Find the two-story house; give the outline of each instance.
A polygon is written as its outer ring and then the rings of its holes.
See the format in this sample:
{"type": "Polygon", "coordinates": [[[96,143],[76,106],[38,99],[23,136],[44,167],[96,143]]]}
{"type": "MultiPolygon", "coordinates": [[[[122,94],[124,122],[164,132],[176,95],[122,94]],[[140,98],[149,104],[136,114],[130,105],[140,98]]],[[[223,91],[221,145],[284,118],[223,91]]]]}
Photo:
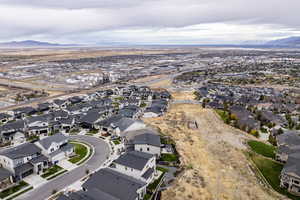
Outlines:
{"type": "Polygon", "coordinates": [[[51,164],[56,164],[61,160],[68,157],[74,153],[74,149],[73,145],[69,143],[69,139],[64,135],[60,133],[57,133],[57,134],[50,136],[36,142],[35,141],[35,145],[39,147],[42,151],[42,154],[46,156],[49,160],[51,164]]]}
{"type": "Polygon", "coordinates": [[[160,137],[159,135],[148,132],[145,133],[140,135],[136,135],[133,139],[132,142],[134,146],[134,150],[146,153],[149,153],[154,155],[158,158],[160,157],[161,153],[161,142],[160,137]]]}
{"type": "Polygon", "coordinates": [[[144,196],[146,193],[146,183],[142,181],[137,179],[107,168],[105,168],[98,171],[91,176],[82,186],[82,188],[86,195],[92,200],[97,200],[101,199],[110,200],[143,200],[144,196]]]}
{"type": "Polygon", "coordinates": [[[39,173],[45,168],[47,168],[48,164],[48,160],[42,155],[41,154],[42,150],[34,144],[30,143],[26,143],[15,147],[3,150],[0,153],[0,161],[1,167],[5,168],[6,169],[12,173],[15,181],[18,181],[25,177],[34,173],[39,173]]]}
{"type": "Polygon", "coordinates": [[[119,172],[135,178],[145,182],[148,184],[152,181],[156,172],[156,159],[154,155],[152,154],[141,152],[135,151],[131,151],[125,153],[119,157],[119,158],[114,161],[111,167],[115,170],[119,172]]]}

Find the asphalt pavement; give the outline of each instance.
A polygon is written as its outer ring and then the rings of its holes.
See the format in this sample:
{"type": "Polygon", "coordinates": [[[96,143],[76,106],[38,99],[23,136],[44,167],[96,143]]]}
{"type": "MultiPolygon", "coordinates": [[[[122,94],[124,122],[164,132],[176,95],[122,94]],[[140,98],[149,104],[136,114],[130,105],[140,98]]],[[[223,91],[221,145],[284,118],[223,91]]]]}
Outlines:
{"type": "Polygon", "coordinates": [[[110,152],[108,144],[103,141],[102,139],[90,136],[80,135],[82,136],[70,136],[71,139],[76,139],[80,141],[88,143],[94,147],[94,153],[92,157],[88,161],[82,165],[72,170],[67,172],[61,176],[46,183],[33,190],[29,191],[18,197],[15,199],[22,200],[45,200],[52,195],[53,190],[59,191],[63,189],[82,178],[86,175],[86,170],[93,171],[99,168],[105,161],[110,152]]]}

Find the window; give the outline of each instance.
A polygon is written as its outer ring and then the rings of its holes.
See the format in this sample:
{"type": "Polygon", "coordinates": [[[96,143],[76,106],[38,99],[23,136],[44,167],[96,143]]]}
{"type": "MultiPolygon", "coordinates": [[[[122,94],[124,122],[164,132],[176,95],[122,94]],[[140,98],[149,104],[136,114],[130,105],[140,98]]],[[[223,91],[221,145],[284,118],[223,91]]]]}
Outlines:
{"type": "Polygon", "coordinates": [[[296,184],[299,184],[299,181],[295,180],[292,181],[296,184]]]}
{"type": "Polygon", "coordinates": [[[150,148],[148,146],[147,151],[150,151],[150,148]]]}

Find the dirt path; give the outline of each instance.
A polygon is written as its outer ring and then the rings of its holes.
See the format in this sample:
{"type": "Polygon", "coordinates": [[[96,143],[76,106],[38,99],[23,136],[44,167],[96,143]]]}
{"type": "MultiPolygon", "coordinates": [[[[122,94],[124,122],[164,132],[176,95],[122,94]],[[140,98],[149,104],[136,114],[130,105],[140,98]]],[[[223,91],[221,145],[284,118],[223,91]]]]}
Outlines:
{"type": "MultiPolygon", "coordinates": [[[[162,193],[162,200],[203,200],[221,200],[225,199],[232,200],[266,200],[281,199],[276,194],[262,187],[249,167],[249,162],[243,152],[246,149],[245,140],[251,136],[224,124],[212,110],[206,109],[202,109],[200,105],[184,104],[173,104],[164,116],[159,118],[148,118],[143,120],[147,123],[159,128],[162,133],[173,137],[176,142],[176,146],[181,158],[182,164],[185,168],[181,176],[177,179],[172,187],[162,193]],[[187,123],[191,121],[197,121],[199,129],[189,129],[187,123]]],[[[177,97],[182,98],[177,93],[177,97]]]]}

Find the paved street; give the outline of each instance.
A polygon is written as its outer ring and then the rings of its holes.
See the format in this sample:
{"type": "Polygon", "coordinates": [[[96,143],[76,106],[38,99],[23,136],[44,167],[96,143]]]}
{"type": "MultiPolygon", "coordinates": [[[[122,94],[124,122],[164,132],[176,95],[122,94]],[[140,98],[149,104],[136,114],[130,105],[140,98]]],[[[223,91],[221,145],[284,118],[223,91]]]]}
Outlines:
{"type": "Polygon", "coordinates": [[[67,172],[63,175],[39,187],[20,196],[15,199],[24,200],[45,200],[51,195],[53,190],[57,190],[57,191],[61,190],[75,182],[80,179],[86,175],[86,169],[89,169],[91,171],[95,170],[101,166],[104,162],[109,154],[109,146],[102,140],[98,138],[90,136],[70,136],[71,139],[77,139],[90,144],[94,146],[94,155],[83,165],[71,171],[67,172]]]}

